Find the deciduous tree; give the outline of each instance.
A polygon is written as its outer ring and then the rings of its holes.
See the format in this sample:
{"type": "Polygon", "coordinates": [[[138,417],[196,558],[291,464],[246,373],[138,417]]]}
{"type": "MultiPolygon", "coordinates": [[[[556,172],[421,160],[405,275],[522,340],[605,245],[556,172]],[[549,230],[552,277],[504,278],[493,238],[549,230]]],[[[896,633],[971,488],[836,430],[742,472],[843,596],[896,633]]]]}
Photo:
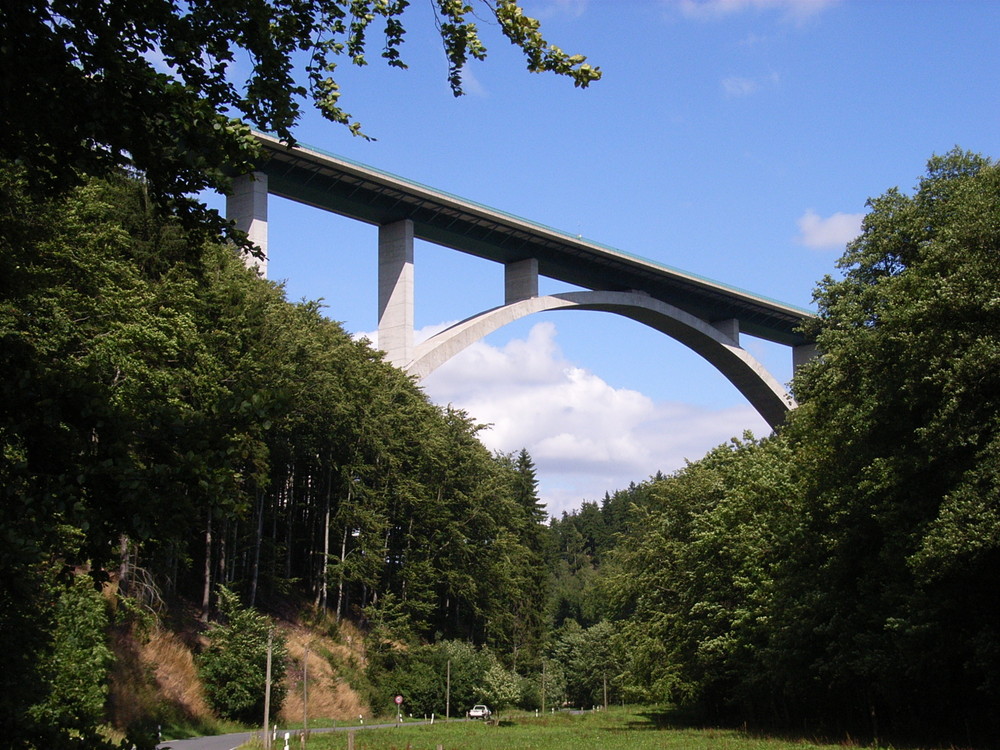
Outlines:
{"type": "MultiPolygon", "coordinates": [[[[204,188],[226,189],[228,174],[249,172],[258,154],[249,127],[271,132],[290,142],[305,99],[311,101],[326,118],[360,134],[360,126],[341,106],[336,70],[340,61],[365,66],[373,49],[390,66],[406,68],[401,50],[407,0],[245,0],[221,4],[213,0],[191,0],[180,5],[166,0],[78,3],[55,0],[25,0],[5,4],[0,14],[0,91],[4,105],[0,113],[0,155],[26,166],[33,182],[50,191],[77,182],[81,174],[99,175],[128,165],[144,172],[154,195],[164,206],[191,211],[200,206],[190,195],[204,188]]],[[[527,16],[514,0],[483,0],[476,5],[494,21],[504,37],[524,51],[529,71],[553,71],[584,87],[601,76],[581,55],[570,55],[545,41],[538,21],[527,16]]],[[[457,0],[434,0],[433,7],[447,65],[447,78],[455,95],[462,94],[462,70],[470,59],[485,59],[486,51],[472,5],[457,0]]]]}
{"type": "MultiPolygon", "coordinates": [[[[957,733],[966,725],[996,736],[995,714],[986,707],[997,700],[1000,636],[987,592],[1000,587],[1000,486],[997,482],[1000,451],[1000,263],[1000,169],[990,159],[957,150],[931,159],[912,196],[895,188],[872,200],[861,233],[840,261],[843,279],[825,278],[817,292],[820,313],[814,328],[823,356],[795,380],[802,405],[789,425],[807,480],[800,541],[784,595],[796,602],[776,624],[802,643],[822,641],[809,666],[825,689],[811,695],[815,703],[870,722],[873,733],[893,723],[957,733]]],[[[801,670],[802,664],[789,659],[787,667],[801,670]]]]}

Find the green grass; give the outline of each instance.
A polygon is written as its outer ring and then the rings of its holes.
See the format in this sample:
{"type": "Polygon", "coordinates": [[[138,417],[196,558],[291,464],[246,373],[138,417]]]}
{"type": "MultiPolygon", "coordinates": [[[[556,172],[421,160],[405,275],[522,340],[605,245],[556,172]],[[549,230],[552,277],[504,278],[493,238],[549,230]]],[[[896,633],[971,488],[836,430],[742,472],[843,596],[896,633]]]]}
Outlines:
{"type": "MultiPolygon", "coordinates": [[[[824,744],[802,739],[794,740],[756,737],[739,731],[726,729],[697,729],[671,724],[669,716],[661,711],[633,707],[579,715],[564,712],[538,718],[531,714],[505,715],[497,726],[490,726],[480,722],[457,721],[379,730],[361,730],[355,732],[354,750],[436,750],[439,745],[446,750],[670,750],[804,750],[851,747],[853,743],[824,744]]],[[[311,735],[308,744],[309,750],[342,750],[347,747],[347,732],[311,735]]]]}

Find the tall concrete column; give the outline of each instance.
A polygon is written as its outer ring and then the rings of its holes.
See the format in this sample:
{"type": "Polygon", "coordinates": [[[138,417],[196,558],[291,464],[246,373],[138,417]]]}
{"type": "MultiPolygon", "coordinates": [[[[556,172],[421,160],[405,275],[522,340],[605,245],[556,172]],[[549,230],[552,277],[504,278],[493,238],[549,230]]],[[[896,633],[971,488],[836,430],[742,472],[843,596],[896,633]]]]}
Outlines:
{"type": "Polygon", "coordinates": [[[249,238],[264,254],[263,259],[258,259],[248,254],[244,256],[244,261],[248,267],[255,268],[262,277],[267,277],[267,254],[268,250],[267,219],[268,182],[266,174],[260,171],[234,178],[232,194],[227,196],[226,209],[227,218],[234,221],[238,229],[247,233],[249,238]]]}
{"type": "Polygon", "coordinates": [[[793,374],[802,366],[817,356],[819,352],[816,344],[811,343],[793,347],[792,351],[793,359],[793,374]]]}
{"type": "Polygon", "coordinates": [[[538,260],[532,258],[505,264],[505,305],[520,301],[533,298],[538,296],[538,260]]]}
{"type": "Polygon", "coordinates": [[[390,363],[402,368],[411,361],[413,352],[414,315],[414,278],[413,274],[414,244],[413,224],[410,219],[379,226],[378,300],[379,308],[379,349],[385,352],[390,363]]]}

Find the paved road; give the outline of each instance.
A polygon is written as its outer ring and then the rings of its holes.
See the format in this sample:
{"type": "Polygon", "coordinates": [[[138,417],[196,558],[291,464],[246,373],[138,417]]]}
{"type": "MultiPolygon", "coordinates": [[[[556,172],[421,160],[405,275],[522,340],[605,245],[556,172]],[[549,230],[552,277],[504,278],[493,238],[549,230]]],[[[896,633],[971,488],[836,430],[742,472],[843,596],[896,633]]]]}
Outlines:
{"type": "MultiPolygon", "coordinates": [[[[211,736],[161,742],[157,747],[160,750],[232,750],[249,741],[251,735],[250,731],[231,734],[211,736]]],[[[389,728],[396,726],[395,722],[379,724],[366,724],[361,726],[309,729],[312,734],[323,732],[389,728]]],[[[279,728],[278,739],[273,745],[273,750],[284,750],[284,730],[279,728]]],[[[292,731],[289,743],[290,748],[299,748],[298,731],[292,731]]],[[[408,726],[431,723],[427,721],[418,721],[416,722],[406,722],[408,726]]]]}
{"type": "Polygon", "coordinates": [[[170,748],[174,750],[231,750],[248,741],[252,735],[248,732],[177,740],[160,743],[156,748],[165,749],[170,748]]]}

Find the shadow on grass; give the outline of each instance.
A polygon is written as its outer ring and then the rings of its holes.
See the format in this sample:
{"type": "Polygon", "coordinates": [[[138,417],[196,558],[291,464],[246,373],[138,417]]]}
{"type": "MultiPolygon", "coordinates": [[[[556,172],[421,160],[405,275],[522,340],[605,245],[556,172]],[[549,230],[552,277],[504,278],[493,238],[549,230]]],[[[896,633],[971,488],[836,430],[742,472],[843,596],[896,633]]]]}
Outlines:
{"type": "Polygon", "coordinates": [[[798,729],[783,726],[751,725],[745,722],[710,721],[702,714],[690,709],[673,708],[651,709],[634,713],[640,720],[627,721],[626,726],[630,731],[650,731],[679,730],[707,732],[732,732],[751,740],[775,740],[796,744],[806,743],[836,746],[847,748],[892,748],[896,750],[926,750],[930,748],[946,748],[950,750],[989,750],[993,748],[1000,750],[1000,745],[976,743],[958,744],[948,740],[933,739],[922,741],[911,736],[880,736],[877,740],[863,732],[855,733],[849,730],[832,730],[828,727],[805,727],[798,729]]]}
{"type": "Polygon", "coordinates": [[[677,708],[668,708],[664,709],[652,709],[645,711],[638,712],[634,715],[643,719],[626,722],[626,726],[629,730],[642,731],[652,731],[672,729],[705,729],[706,725],[698,719],[693,711],[677,708]]]}

